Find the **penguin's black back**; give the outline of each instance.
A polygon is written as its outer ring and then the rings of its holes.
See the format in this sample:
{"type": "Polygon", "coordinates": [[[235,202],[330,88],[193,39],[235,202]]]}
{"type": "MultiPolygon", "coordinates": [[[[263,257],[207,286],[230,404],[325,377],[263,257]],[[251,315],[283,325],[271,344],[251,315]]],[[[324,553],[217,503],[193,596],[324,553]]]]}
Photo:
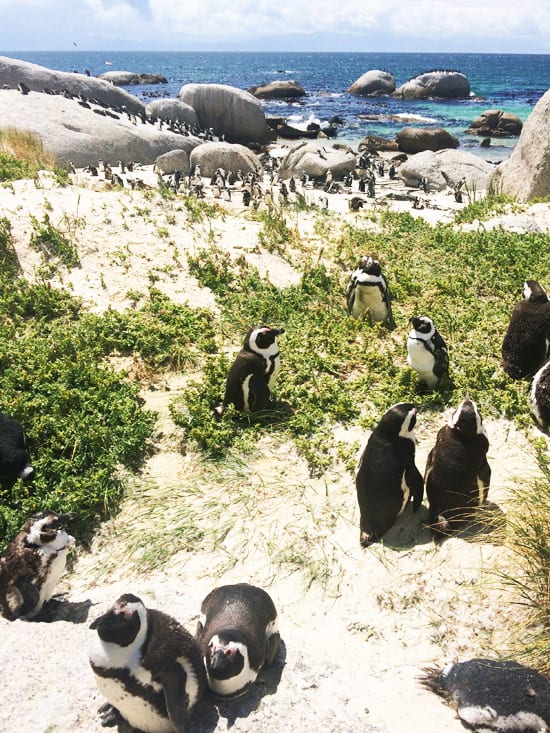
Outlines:
{"type": "Polygon", "coordinates": [[[531,378],[549,356],[550,330],[550,303],[544,289],[534,281],[526,281],[530,291],[530,297],[519,302],[514,307],[507,330],[502,343],[502,363],[504,371],[515,379],[531,378]]]}
{"type": "Polygon", "coordinates": [[[229,371],[227,379],[225,393],[223,401],[225,405],[233,404],[237,410],[241,411],[245,409],[243,387],[245,380],[250,377],[248,384],[249,390],[249,407],[251,411],[265,409],[269,401],[270,393],[268,382],[268,376],[265,372],[265,359],[260,355],[243,348],[238,354],[229,371]]]}

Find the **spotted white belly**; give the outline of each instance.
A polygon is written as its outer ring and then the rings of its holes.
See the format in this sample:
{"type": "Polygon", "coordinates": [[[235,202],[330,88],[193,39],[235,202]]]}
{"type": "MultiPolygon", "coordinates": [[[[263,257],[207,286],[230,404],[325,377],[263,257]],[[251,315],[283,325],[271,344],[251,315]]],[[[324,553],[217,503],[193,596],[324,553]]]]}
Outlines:
{"type": "Polygon", "coordinates": [[[131,695],[126,690],[121,682],[115,679],[95,675],[96,683],[99,690],[113,707],[117,709],[125,720],[133,727],[147,733],[173,733],[173,727],[169,719],[159,715],[157,711],[147,702],[143,698],[131,695]]]}

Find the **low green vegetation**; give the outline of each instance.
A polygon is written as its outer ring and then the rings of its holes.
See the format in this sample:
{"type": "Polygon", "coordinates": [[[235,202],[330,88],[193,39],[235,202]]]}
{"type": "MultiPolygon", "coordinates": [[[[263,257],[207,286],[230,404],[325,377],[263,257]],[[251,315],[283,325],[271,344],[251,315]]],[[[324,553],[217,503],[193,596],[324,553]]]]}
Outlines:
{"type": "Polygon", "coordinates": [[[68,185],[68,172],[56,164],[54,158],[44,150],[40,139],[32,133],[11,129],[0,130],[0,183],[6,183],[14,180],[35,178],[40,170],[46,169],[52,171],[59,185],[68,185]]]}

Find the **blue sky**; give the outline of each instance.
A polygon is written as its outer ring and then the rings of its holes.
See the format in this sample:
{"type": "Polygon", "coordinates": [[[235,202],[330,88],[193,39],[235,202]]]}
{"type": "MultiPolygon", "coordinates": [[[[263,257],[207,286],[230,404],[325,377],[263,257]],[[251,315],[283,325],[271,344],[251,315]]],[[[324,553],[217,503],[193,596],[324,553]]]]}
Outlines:
{"type": "Polygon", "coordinates": [[[401,51],[550,53],[550,0],[321,0],[0,0],[0,51],[65,50],[215,50],[401,51]]]}

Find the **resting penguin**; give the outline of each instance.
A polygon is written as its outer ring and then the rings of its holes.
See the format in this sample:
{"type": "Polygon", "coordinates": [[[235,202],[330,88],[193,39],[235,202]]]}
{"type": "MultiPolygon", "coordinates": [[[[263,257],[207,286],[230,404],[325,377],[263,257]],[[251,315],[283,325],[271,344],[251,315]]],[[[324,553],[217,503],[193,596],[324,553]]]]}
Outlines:
{"type": "Polygon", "coordinates": [[[23,481],[32,481],[35,476],[35,471],[31,464],[26,445],[26,439],[23,427],[19,422],[0,413],[0,484],[2,488],[9,491],[20,477],[23,481]]]}
{"type": "Polygon", "coordinates": [[[487,497],[490,482],[491,470],[487,460],[489,441],[480,415],[474,402],[467,397],[455,411],[447,424],[440,429],[437,435],[436,443],[428,455],[425,474],[425,483],[429,504],[429,523],[436,534],[443,534],[470,517],[473,509],[483,504],[487,497]]]}
{"type": "Polygon", "coordinates": [[[368,312],[373,321],[388,321],[393,322],[388,286],[378,261],[369,256],[363,256],[357,268],[351,275],[346,292],[348,310],[353,317],[360,318],[368,312]]]}
{"type": "Polygon", "coordinates": [[[146,733],[186,733],[189,729],[189,712],[206,688],[206,678],[199,648],[192,636],[173,618],[157,610],[148,609],[139,598],[131,594],[123,594],[108,611],[93,621],[89,627],[95,631],[90,644],[89,659],[99,691],[106,697],[108,702],[99,709],[103,725],[115,726],[121,716],[133,728],[146,733]]]}
{"type": "Polygon", "coordinates": [[[515,305],[502,345],[502,363],[504,371],[514,379],[520,379],[532,377],[550,355],[550,303],[543,287],[537,281],[529,280],[524,283],[524,299],[515,305]]]}
{"type": "Polygon", "coordinates": [[[532,414],[543,431],[548,432],[550,425],[550,359],[540,368],[534,376],[531,384],[530,395],[530,409],[532,414]]]}
{"type": "Polygon", "coordinates": [[[444,375],[448,373],[449,359],[446,344],[434,325],[433,321],[428,316],[412,317],[410,321],[413,327],[409,332],[407,341],[408,363],[419,375],[420,380],[432,389],[437,387],[444,375]]]}
{"type": "Polygon", "coordinates": [[[414,429],[416,422],[417,409],[414,405],[407,403],[400,403],[391,407],[384,415],[371,434],[360,460],[356,477],[356,486],[360,515],[360,544],[365,547],[380,539],[394,524],[399,514],[403,512],[411,498],[413,502],[413,513],[419,510],[423,497],[423,479],[415,464],[415,440],[414,429]]]}
{"type": "Polygon", "coordinates": [[[482,733],[493,731],[511,733],[542,733],[550,730],[550,681],[537,671],[513,661],[503,661],[477,658],[460,663],[449,664],[442,670],[427,667],[420,679],[424,686],[449,701],[456,709],[458,717],[468,729],[482,733]]]}
{"type": "Polygon", "coordinates": [[[67,557],[76,540],[65,531],[65,525],[73,516],[69,514],[57,514],[53,512],[42,512],[32,516],[0,556],[0,611],[5,618],[12,620],[19,618],[31,618],[39,613],[44,605],[52,596],[59,580],[65,569],[67,557]]]}
{"type": "Polygon", "coordinates": [[[243,347],[237,356],[228,374],[223,402],[213,410],[216,417],[221,417],[228,404],[233,404],[238,411],[256,411],[266,409],[269,402],[271,387],[280,367],[279,349],[276,340],[277,336],[284,333],[284,329],[278,329],[264,326],[250,328],[245,338],[243,347]]]}
{"type": "Polygon", "coordinates": [[[255,681],[261,669],[272,664],[278,654],[280,643],[276,609],[270,596],[263,589],[244,583],[218,587],[206,596],[201,605],[201,616],[197,626],[196,637],[203,655],[209,686],[217,696],[234,697],[243,694],[255,681]]]}

